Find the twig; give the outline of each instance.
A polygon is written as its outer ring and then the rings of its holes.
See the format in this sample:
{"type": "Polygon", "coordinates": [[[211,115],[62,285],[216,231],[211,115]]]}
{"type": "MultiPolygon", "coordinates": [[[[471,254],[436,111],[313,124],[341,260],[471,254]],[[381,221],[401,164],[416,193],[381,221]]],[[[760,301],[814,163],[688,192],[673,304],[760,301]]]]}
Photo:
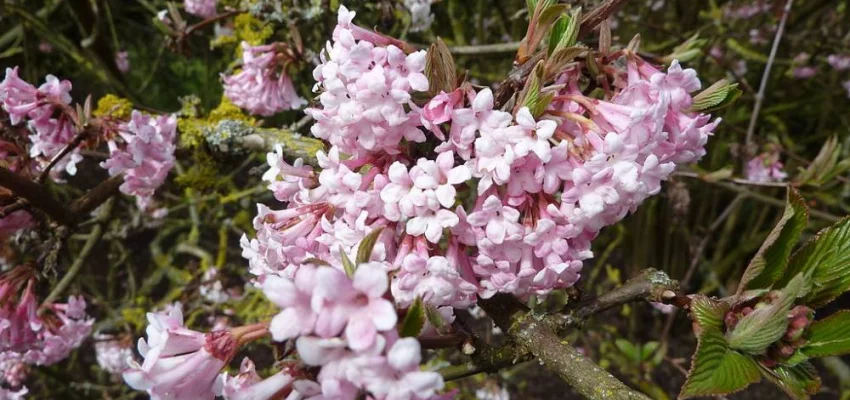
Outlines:
{"type": "Polygon", "coordinates": [[[112,202],[107,202],[98,217],[100,223],[96,224],[92,229],[84,246],[69,269],[58,283],[43,301],[42,308],[50,304],[70,285],[85,263],[91,252],[102,236],[103,232],[103,225],[108,219],[111,212],[112,202]]]}
{"type": "Polygon", "coordinates": [[[530,312],[528,308],[510,295],[499,294],[489,299],[480,299],[479,304],[505,333],[515,341],[519,348],[535,355],[540,362],[556,373],[567,383],[583,396],[592,399],[634,399],[649,400],[647,396],[630,388],[584,356],[554,333],[557,323],[554,318],[536,315],[530,312]]]}
{"type": "MultiPolygon", "coordinates": [[[[768,187],[785,188],[793,183],[789,182],[761,182],[738,178],[728,178],[723,180],[734,183],[743,185],[754,186],[768,187]]],[[[699,173],[687,171],[677,171],[673,173],[673,176],[677,176],[700,179],[700,180],[707,181],[709,180],[699,174],[699,173]]]]}
{"type": "Polygon", "coordinates": [[[758,118],[763,102],[768,80],[777,52],[779,43],[783,35],[785,26],[793,1],[794,0],[788,0],[783,11],[766,65],[762,76],[758,92],[755,97],[755,105],[749,123],[746,136],[746,144],[748,148],[752,142],[752,139],[758,118]]]}
{"type": "Polygon", "coordinates": [[[613,307],[636,301],[669,302],[676,298],[680,283],[668,277],[664,272],[650,268],[643,271],[637,276],[629,280],[621,286],[596,298],[580,303],[572,314],[574,318],[582,321],[593,315],[597,314],[613,307]]]}
{"type": "Polygon", "coordinates": [[[17,211],[24,209],[28,206],[28,202],[24,199],[19,198],[16,202],[9,205],[1,209],[0,210],[0,219],[4,218],[9,215],[17,211]]]}
{"type": "Polygon", "coordinates": [[[438,371],[443,377],[444,381],[449,381],[463,378],[485,372],[495,372],[499,370],[525,362],[529,361],[533,358],[531,354],[517,354],[517,347],[509,344],[490,355],[479,357],[475,360],[465,363],[451,366],[443,368],[438,371]]]}
{"type": "Polygon", "coordinates": [[[0,167],[0,186],[4,187],[12,191],[16,195],[26,200],[32,205],[45,212],[51,219],[64,224],[70,223],[73,219],[71,214],[67,210],[65,206],[59,202],[47,191],[45,187],[23,177],[3,167],[0,167]]]}
{"type": "MultiPolygon", "coordinates": [[[[704,251],[713,234],[728,217],[738,204],[744,199],[745,195],[739,193],[721,213],[709,227],[704,236],[698,245],[692,257],[687,271],[681,281],[681,287],[685,290],[689,290],[690,281],[694,274],[704,251]]],[[[670,313],[667,318],[660,337],[660,343],[666,344],[679,310],[677,308],[670,313]]]]}
{"type": "Polygon", "coordinates": [[[509,42],[503,43],[482,45],[456,46],[449,47],[449,51],[453,54],[460,55],[478,55],[482,54],[505,53],[516,52],[519,48],[521,42],[509,42]]]}
{"type": "Polygon", "coordinates": [[[59,161],[80,145],[84,139],[88,136],[88,130],[84,130],[75,135],[71,142],[70,142],[57,154],[53,157],[36,179],[36,183],[43,183],[51,171],[59,161]]]}
{"type": "Polygon", "coordinates": [[[589,33],[605,20],[616,12],[624,5],[627,0],[606,0],[605,2],[594,9],[583,17],[582,20],[579,35],[581,37],[589,33]]]}
{"type": "Polygon", "coordinates": [[[102,182],[72,203],[70,207],[72,214],[75,218],[80,218],[92,211],[102,204],[112,196],[118,192],[120,186],[123,182],[123,175],[116,175],[102,182]]]}

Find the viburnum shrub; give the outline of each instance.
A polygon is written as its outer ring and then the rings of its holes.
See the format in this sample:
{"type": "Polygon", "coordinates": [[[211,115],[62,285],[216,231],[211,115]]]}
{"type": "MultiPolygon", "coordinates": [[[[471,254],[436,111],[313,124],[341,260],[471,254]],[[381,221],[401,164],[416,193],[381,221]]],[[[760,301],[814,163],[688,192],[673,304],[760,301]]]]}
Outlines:
{"type": "MultiPolygon", "coordinates": [[[[221,325],[209,331],[195,331],[179,303],[146,313],[146,334],[131,351],[128,338],[97,332],[81,295],[55,302],[82,266],[75,262],[56,285],[45,285],[58,256],[55,242],[36,261],[17,264],[0,275],[0,398],[23,398],[28,369],[57,363],[92,335],[100,367],[155,399],[450,399],[458,393],[445,384],[462,367],[473,373],[536,357],[589,398],[646,398],[583,358],[558,335],[606,308],[642,299],[688,310],[698,343],[681,397],[732,393],[766,377],[796,399],[816,393],[821,383],[808,359],[850,352],[847,311],[816,320],[816,310],[850,289],[850,223],[845,217],[792,252],[808,221],[806,202],[790,187],[784,215],[753,258],[734,293],[721,299],[684,292],[663,273],[650,270],[602,297],[571,302],[557,314],[529,308],[554,294],[572,290],[587,272],[593,240],[657,193],[678,167],[698,162],[721,119],[710,114],[741,94],[734,83],[702,84],[695,71],[672,59],[665,65],[641,55],[638,36],[623,48],[613,47],[606,3],[583,18],[581,10],[549,0],[528,1],[529,28],[518,49],[513,71],[495,88],[461,77],[447,46],[439,39],[426,50],[358,25],[355,12],[340,4],[329,42],[315,55],[313,97],[298,92],[294,78],[308,54],[296,32],[289,42],[239,42],[239,63],[221,76],[224,98],[220,111],[240,118],[218,117],[202,129],[194,127],[192,113],[162,114],[120,105],[94,110],[90,99],[74,105],[69,81],[48,75],[41,86],[22,80],[17,67],[8,68],[0,87],[5,133],[0,143],[2,200],[0,238],[39,225],[68,231],[95,210],[91,239],[99,240],[116,191],[132,197],[141,214],[153,220],[165,216],[156,194],[178,162],[177,147],[193,148],[198,137],[219,151],[234,153],[270,147],[263,179],[270,196],[254,206],[253,231],[242,236],[240,244],[254,297],[224,292],[215,267],[207,266],[198,290],[211,303],[267,300],[270,312],[240,326],[221,325]],[[301,108],[312,123],[309,129],[320,148],[295,158],[290,144],[254,119],[301,108]],[[111,177],[65,206],[44,189],[48,179],[60,185],[96,150],[105,151],[96,162],[111,177]],[[510,339],[495,347],[476,336],[467,321],[484,310],[510,339]],[[473,360],[437,370],[434,353],[425,348],[458,347],[473,360]],[[242,348],[260,341],[274,350],[274,357],[239,357],[242,348]],[[600,24],[592,48],[579,40],[600,24]],[[47,297],[37,295],[37,286],[51,286],[47,297]],[[242,361],[237,374],[227,368],[242,361]]],[[[776,183],[787,177],[775,148],[746,162],[747,180],[776,183]]],[[[173,6],[156,19],[178,44],[193,32],[173,6]]],[[[213,1],[185,1],[184,12],[212,21],[228,17],[213,1]]],[[[431,25],[430,2],[406,1],[415,30],[431,25]]],[[[204,251],[188,246],[183,249],[210,262],[204,251]]]]}

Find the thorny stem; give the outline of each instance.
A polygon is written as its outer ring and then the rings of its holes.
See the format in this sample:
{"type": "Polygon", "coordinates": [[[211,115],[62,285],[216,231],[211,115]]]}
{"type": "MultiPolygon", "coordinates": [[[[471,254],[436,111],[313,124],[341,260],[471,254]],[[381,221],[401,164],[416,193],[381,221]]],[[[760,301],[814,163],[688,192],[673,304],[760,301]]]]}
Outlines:
{"type": "Polygon", "coordinates": [[[480,299],[479,304],[505,333],[516,342],[519,348],[535,355],[541,363],[557,374],[580,394],[590,399],[634,399],[649,400],[647,396],[632,389],[590,360],[585,357],[556,334],[556,319],[534,314],[524,305],[510,295],[499,294],[490,299],[480,299]]]}
{"type": "Polygon", "coordinates": [[[794,0],[786,0],[786,2],[769,55],[761,80],[758,92],[755,97],[755,103],[753,111],[751,115],[747,131],[745,144],[749,147],[751,143],[760,111],[762,106],[769,76],[777,53],[779,43],[783,35],[788,15],[794,0]]]}

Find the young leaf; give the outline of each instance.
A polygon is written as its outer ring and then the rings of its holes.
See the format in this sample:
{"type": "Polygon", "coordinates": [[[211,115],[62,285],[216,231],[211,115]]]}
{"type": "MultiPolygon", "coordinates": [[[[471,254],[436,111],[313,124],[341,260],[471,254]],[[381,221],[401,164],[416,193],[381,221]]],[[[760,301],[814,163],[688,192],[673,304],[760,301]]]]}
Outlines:
{"type": "Polygon", "coordinates": [[[370,261],[372,252],[375,245],[379,237],[382,232],[383,228],[377,228],[371,232],[365,237],[361,241],[358,247],[358,251],[356,257],[356,266],[370,261]]]}
{"type": "Polygon", "coordinates": [[[430,304],[425,303],[424,305],[426,318],[429,323],[436,329],[438,333],[443,334],[447,334],[451,325],[447,324],[445,320],[440,312],[438,308],[430,304]]]}
{"type": "Polygon", "coordinates": [[[407,313],[399,329],[399,333],[401,337],[414,337],[418,336],[425,324],[425,309],[420,298],[417,297],[414,301],[412,305],[408,308],[407,313]]]}
{"type": "Polygon", "coordinates": [[[574,46],[577,40],[580,28],[582,11],[581,7],[577,7],[569,11],[570,13],[567,25],[564,32],[555,48],[556,51],[562,49],[574,46]]]}
{"type": "Polygon", "coordinates": [[[563,14],[555,23],[552,28],[549,39],[547,51],[547,55],[551,56],[555,52],[556,48],[565,32],[569,23],[569,16],[563,14]]]}
{"type": "Polygon", "coordinates": [[[804,297],[805,303],[813,309],[825,305],[843,293],[850,289],[850,217],[846,217],[835,224],[821,231],[794,254],[789,262],[788,271],[785,276],[792,274],[805,273],[809,278],[811,290],[804,297]]]}
{"type": "Polygon", "coordinates": [[[636,363],[641,362],[641,354],[640,349],[627,340],[623,339],[615,339],[615,346],[625,355],[632,361],[636,363]]]}
{"type": "Polygon", "coordinates": [[[730,307],[725,303],[712,300],[704,295],[698,294],[693,296],[691,303],[690,314],[700,331],[695,333],[699,338],[704,332],[711,331],[721,332],[724,325],[724,318],[730,307]]]}
{"type": "Polygon", "coordinates": [[[429,88],[428,95],[433,96],[443,91],[447,93],[453,91],[457,86],[456,66],[452,56],[446,44],[438,37],[436,42],[431,44],[427,53],[425,72],[429,82],[429,88]]]}
{"type": "Polygon", "coordinates": [[[802,274],[796,277],[781,291],[776,299],[769,305],[756,309],[741,319],[733,330],[727,332],[726,336],[730,348],[752,354],[760,354],[770,345],[780,339],[785,332],[788,324],[787,314],[802,289],[804,278],[802,274]]]}
{"type": "Polygon", "coordinates": [[[821,381],[814,366],[808,362],[803,362],[794,366],[790,366],[780,365],[774,368],[770,369],[760,365],[763,375],[786,393],[791,398],[797,400],[805,400],[819,391],[821,385],[821,381]]]}
{"type": "Polygon", "coordinates": [[[797,191],[788,187],[786,207],[783,215],[765,240],[745,271],[738,286],[738,294],[750,289],[768,288],[781,277],[788,264],[788,259],[803,230],[808,222],[808,210],[804,200],[797,191]]]}
{"type": "Polygon", "coordinates": [[[680,394],[681,399],[699,396],[722,395],[740,390],[760,380],[759,366],[752,357],[736,352],[728,347],[722,333],[718,331],[706,331],[699,339],[696,352],[693,357],[687,379],[680,394]]]}
{"type": "Polygon", "coordinates": [[[850,310],[842,310],[824,319],[815,322],[810,326],[807,336],[808,341],[801,349],[802,353],[810,357],[822,357],[842,355],[850,353],[850,315],[850,310]]]}
{"type": "Polygon", "coordinates": [[[339,253],[340,251],[341,260],[344,270],[349,278],[353,278],[357,266],[353,263],[345,252],[342,246],[340,244],[339,253]]]}
{"type": "Polygon", "coordinates": [[[815,186],[819,186],[827,182],[838,173],[847,168],[846,162],[839,163],[841,149],[837,137],[833,136],[827,140],[811,164],[797,175],[795,182],[799,184],[807,184],[815,186]]]}
{"type": "Polygon", "coordinates": [[[692,111],[705,112],[709,112],[714,111],[727,105],[739,97],[743,92],[737,88],[738,83],[731,83],[725,79],[721,79],[695,96],[692,104],[690,108],[692,111]]]}

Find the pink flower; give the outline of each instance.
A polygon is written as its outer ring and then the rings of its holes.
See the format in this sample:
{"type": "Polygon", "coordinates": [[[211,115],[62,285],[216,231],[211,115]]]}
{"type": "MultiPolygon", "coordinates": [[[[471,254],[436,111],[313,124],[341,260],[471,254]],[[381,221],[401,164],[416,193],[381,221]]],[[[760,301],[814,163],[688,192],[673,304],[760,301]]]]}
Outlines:
{"type": "Polygon", "coordinates": [[[460,89],[457,89],[448,94],[442,91],[428,102],[423,108],[421,119],[422,124],[436,135],[441,140],[445,140],[443,133],[438,125],[451,121],[452,112],[462,101],[463,95],[460,89]]]}
{"type": "Polygon", "coordinates": [[[280,64],[281,54],[278,49],[279,44],[273,44],[258,46],[252,46],[242,41],[243,59],[242,71],[230,76],[223,76],[225,95],[236,105],[256,115],[269,116],[282,111],[301,108],[307,102],[298,96],[292,81],[286,71],[286,63],[280,64]]]}
{"type": "Polygon", "coordinates": [[[311,265],[302,265],[295,273],[294,279],[291,280],[277,275],[269,275],[263,284],[263,291],[267,298],[281,308],[281,312],[273,318],[269,328],[275,341],[281,341],[312,333],[319,315],[313,309],[310,302],[318,284],[317,279],[317,269],[311,265]]]}
{"type": "Polygon", "coordinates": [[[28,228],[33,225],[33,220],[31,216],[27,211],[20,210],[12,213],[0,219],[0,240],[4,240],[9,236],[20,230],[28,228]]]}
{"type": "Polygon", "coordinates": [[[313,311],[320,311],[316,326],[316,333],[323,337],[335,336],[345,327],[343,336],[352,350],[359,351],[372,346],[378,333],[393,329],[397,321],[396,309],[391,302],[383,298],[389,286],[386,269],[380,263],[367,263],[358,266],[351,280],[340,271],[329,267],[321,267],[317,273],[317,285],[312,298],[313,311]]]}
{"type": "Polygon", "coordinates": [[[809,79],[817,74],[817,68],[809,66],[802,66],[793,69],[792,73],[795,78],[800,79],[809,79]]]}
{"type": "Polygon", "coordinates": [[[119,71],[126,74],[130,70],[130,66],[129,55],[127,51],[121,51],[116,53],[115,58],[115,63],[119,71]]]}
{"type": "Polygon", "coordinates": [[[126,383],[136,390],[145,390],[154,399],[171,399],[184,398],[211,399],[220,394],[222,389],[222,382],[217,375],[231,358],[236,349],[236,342],[229,331],[214,331],[206,334],[184,328],[182,312],[176,307],[168,313],[148,313],[147,341],[139,339],[138,349],[144,360],[142,366],[133,360],[129,361],[129,369],[122,373],[126,383]]]}
{"type": "Polygon", "coordinates": [[[186,12],[197,16],[203,18],[210,18],[216,16],[216,0],[184,0],[184,5],[186,12]]]}
{"type": "Polygon", "coordinates": [[[283,157],[283,150],[282,145],[276,144],[273,152],[267,153],[267,162],[270,167],[262,176],[263,181],[269,182],[268,189],[273,192],[277,200],[286,202],[293,201],[294,197],[300,192],[315,187],[317,183],[315,173],[311,167],[305,166],[302,159],[296,159],[293,165],[288,164],[283,157]]]}
{"type": "Polygon", "coordinates": [[[495,244],[500,244],[506,240],[514,240],[521,236],[522,228],[518,223],[519,213],[516,209],[502,204],[498,197],[491,195],[486,199],[481,207],[474,210],[474,212],[470,213],[467,220],[471,226],[484,228],[485,236],[495,244]]]}
{"type": "Polygon", "coordinates": [[[838,54],[832,54],[827,57],[828,62],[832,67],[832,68],[838,71],[842,71],[845,70],[850,69],[850,56],[846,55],[838,54]]]}
{"type": "Polygon", "coordinates": [[[112,374],[120,374],[128,368],[128,359],[133,359],[133,353],[130,344],[125,345],[122,340],[116,339],[113,335],[98,334],[94,334],[95,346],[95,355],[99,366],[104,370],[112,374]]]}
{"type": "Polygon", "coordinates": [[[290,375],[283,371],[276,373],[265,379],[263,379],[258,375],[254,363],[247,357],[242,360],[239,374],[233,377],[228,377],[226,373],[222,373],[223,387],[222,396],[227,400],[256,400],[277,398],[275,396],[292,385],[294,378],[290,375]]]}
{"type": "Polygon", "coordinates": [[[135,196],[140,207],[144,209],[152,197],[155,191],[165,180],[174,163],[174,158],[176,130],[176,118],[172,116],[161,116],[156,118],[134,110],[130,122],[121,126],[119,135],[124,141],[123,147],[115,142],[110,142],[110,158],[101,163],[101,167],[108,169],[110,176],[124,173],[124,182],[120,187],[122,193],[135,196]]]}
{"type": "Polygon", "coordinates": [[[783,164],[779,160],[779,155],[777,151],[763,153],[753,158],[747,162],[746,169],[746,174],[747,180],[758,182],[778,182],[783,181],[787,178],[787,174],[783,170],[783,164]]]}

